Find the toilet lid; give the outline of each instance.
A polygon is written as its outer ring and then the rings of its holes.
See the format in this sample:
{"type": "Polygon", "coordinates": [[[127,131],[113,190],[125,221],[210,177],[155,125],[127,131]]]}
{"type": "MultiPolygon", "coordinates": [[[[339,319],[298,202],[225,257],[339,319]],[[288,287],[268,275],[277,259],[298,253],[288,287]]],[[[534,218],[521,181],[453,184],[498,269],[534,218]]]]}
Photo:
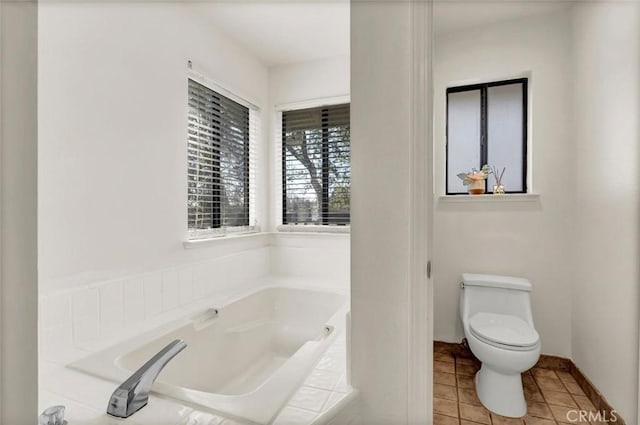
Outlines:
{"type": "Polygon", "coordinates": [[[471,331],[479,338],[491,343],[515,347],[530,347],[536,345],[539,340],[539,333],[523,320],[515,316],[492,313],[479,312],[470,319],[469,324],[471,331]]]}

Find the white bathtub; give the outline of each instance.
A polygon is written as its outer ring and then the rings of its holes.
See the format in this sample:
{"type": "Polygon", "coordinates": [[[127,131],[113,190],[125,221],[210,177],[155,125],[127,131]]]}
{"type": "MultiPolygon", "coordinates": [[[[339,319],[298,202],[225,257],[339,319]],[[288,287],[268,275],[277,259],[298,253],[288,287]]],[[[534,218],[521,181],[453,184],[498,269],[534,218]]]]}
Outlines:
{"type": "MultiPolygon", "coordinates": [[[[160,374],[151,391],[205,407],[212,410],[261,424],[267,424],[271,422],[336,335],[342,331],[348,307],[345,296],[335,293],[285,287],[270,287],[244,295],[221,306],[215,305],[196,314],[142,336],[96,353],[68,366],[72,368],[120,383],[163,347],[174,339],[182,339],[189,345],[170,362],[160,374]]],[[[110,394],[105,394],[106,401],[110,394]]]]}

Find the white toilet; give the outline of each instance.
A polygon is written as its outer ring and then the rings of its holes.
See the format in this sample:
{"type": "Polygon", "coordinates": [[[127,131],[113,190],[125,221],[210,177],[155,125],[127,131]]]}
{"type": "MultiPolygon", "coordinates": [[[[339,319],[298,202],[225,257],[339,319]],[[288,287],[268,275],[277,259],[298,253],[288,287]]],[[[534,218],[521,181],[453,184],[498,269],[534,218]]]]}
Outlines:
{"type": "Polygon", "coordinates": [[[522,386],[521,373],[531,368],[538,360],[541,348],[540,339],[533,322],[530,299],[531,283],[526,279],[514,277],[465,273],[462,277],[459,301],[460,305],[460,312],[465,334],[471,351],[483,363],[475,378],[477,395],[485,407],[497,414],[509,417],[523,417],[526,413],[527,409],[522,386]]]}

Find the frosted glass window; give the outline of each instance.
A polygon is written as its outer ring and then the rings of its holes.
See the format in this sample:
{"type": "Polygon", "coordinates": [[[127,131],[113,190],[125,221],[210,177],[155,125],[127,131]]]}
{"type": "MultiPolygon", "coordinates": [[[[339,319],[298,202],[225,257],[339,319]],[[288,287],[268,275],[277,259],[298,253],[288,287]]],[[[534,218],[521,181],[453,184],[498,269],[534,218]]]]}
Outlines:
{"type": "MultiPolygon", "coordinates": [[[[488,87],[487,92],[487,163],[501,170],[506,167],[502,182],[507,192],[520,192],[524,191],[523,182],[524,143],[523,138],[523,89],[522,84],[510,84],[500,86],[488,87]]],[[[495,181],[491,175],[489,180],[491,188],[495,181]]]]}
{"type": "Polygon", "coordinates": [[[474,168],[479,169],[481,160],[481,93],[479,89],[470,91],[448,93],[448,104],[447,151],[448,158],[447,169],[447,194],[467,193],[467,189],[457,174],[468,171],[474,168]]]}
{"type": "MultiPolygon", "coordinates": [[[[526,193],[527,157],[527,100],[528,80],[524,78],[510,80],[476,84],[465,86],[447,88],[447,138],[446,193],[451,195],[468,194],[468,189],[457,175],[481,169],[486,163],[493,169],[506,169],[501,181],[506,193],[526,193]]],[[[496,180],[491,174],[486,181],[486,191],[490,194],[496,180]]]]}

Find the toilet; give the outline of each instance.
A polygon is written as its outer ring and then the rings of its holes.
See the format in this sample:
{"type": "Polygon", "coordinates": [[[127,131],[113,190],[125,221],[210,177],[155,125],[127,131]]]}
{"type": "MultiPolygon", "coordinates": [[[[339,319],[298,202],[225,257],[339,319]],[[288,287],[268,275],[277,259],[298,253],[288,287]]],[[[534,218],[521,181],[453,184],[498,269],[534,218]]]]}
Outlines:
{"type": "Polygon", "coordinates": [[[540,337],[534,327],[530,300],[531,284],[527,279],[515,277],[479,274],[463,273],[459,299],[461,317],[465,335],[471,350],[481,363],[481,367],[475,377],[476,392],[483,405],[492,412],[509,417],[523,417],[528,409],[524,397],[521,374],[535,365],[540,355],[541,348],[540,337]]]}

